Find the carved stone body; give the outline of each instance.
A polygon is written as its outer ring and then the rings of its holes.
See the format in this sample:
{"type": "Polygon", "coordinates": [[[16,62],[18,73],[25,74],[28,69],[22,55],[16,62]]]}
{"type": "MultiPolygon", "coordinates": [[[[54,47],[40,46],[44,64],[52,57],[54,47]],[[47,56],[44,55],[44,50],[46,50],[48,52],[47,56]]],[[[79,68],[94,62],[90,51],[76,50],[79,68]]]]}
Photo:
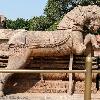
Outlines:
{"type": "MultiPolygon", "coordinates": [[[[75,7],[72,11],[67,13],[59,24],[58,26],[58,30],[56,31],[19,31],[11,30],[12,34],[13,33],[9,38],[8,47],[9,50],[7,54],[3,51],[2,50],[0,54],[4,53],[8,55],[9,56],[8,65],[5,69],[18,69],[24,67],[24,66],[31,55],[32,56],[58,56],[67,55],[71,53],[76,54],[82,54],[83,51],[85,51],[87,43],[91,41],[94,46],[96,47],[98,46],[94,35],[88,34],[83,42],[83,37],[82,33],[84,26],[88,28],[90,31],[95,32],[97,31],[100,26],[100,7],[94,5],[92,6],[87,6],[83,7],[79,6],[80,7],[75,7]]],[[[4,84],[8,78],[8,77],[12,75],[11,73],[2,73],[0,76],[0,96],[3,96],[3,90],[4,84]]],[[[2,32],[0,33],[1,35],[2,33],[2,32]]]]}

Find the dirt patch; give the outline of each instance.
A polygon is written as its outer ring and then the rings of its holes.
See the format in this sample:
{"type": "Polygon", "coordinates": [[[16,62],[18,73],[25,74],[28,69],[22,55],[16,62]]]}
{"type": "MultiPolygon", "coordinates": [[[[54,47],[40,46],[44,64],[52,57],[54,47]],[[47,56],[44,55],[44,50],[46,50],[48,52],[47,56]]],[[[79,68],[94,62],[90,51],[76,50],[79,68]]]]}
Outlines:
{"type": "MultiPolygon", "coordinates": [[[[16,93],[67,93],[68,89],[68,81],[64,80],[47,80],[41,81],[39,75],[40,74],[25,74],[27,75],[23,74],[14,74],[10,79],[9,77],[9,81],[6,83],[4,91],[6,91],[4,92],[8,94],[11,93],[9,94],[16,93]]],[[[84,92],[84,83],[85,85],[84,81],[77,81],[75,82],[74,80],[73,91],[73,92],[79,94],[83,94],[84,92]]],[[[100,92],[100,89],[98,92],[96,88],[96,83],[94,82],[92,82],[92,89],[91,87],[92,93],[95,93],[100,92]]]]}

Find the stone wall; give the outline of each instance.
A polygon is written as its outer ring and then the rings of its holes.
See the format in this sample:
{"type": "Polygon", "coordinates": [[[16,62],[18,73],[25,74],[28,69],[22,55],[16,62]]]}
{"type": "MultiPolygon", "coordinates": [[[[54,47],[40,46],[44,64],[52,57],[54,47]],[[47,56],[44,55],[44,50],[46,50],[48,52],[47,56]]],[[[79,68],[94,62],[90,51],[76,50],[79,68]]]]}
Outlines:
{"type": "Polygon", "coordinates": [[[0,29],[4,28],[4,24],[6,19],[5,16],[1,15],[0,16],[0,29]]]}

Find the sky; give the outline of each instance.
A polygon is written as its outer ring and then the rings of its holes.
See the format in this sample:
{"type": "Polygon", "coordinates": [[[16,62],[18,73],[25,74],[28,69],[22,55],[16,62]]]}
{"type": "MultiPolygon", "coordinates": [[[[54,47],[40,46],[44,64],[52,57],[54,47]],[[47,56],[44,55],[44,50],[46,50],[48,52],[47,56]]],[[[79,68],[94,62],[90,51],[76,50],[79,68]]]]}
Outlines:
{"type": "Polygon", "coordinates": [[[0,0],[0,15],[3,15],[9,19],[16,20],[14,19],[20,18],[29,19],[33,17],[34,16],[38,16],[43,15],[43,9],[44,9],[47,2],[47,0],[0,0]]]}

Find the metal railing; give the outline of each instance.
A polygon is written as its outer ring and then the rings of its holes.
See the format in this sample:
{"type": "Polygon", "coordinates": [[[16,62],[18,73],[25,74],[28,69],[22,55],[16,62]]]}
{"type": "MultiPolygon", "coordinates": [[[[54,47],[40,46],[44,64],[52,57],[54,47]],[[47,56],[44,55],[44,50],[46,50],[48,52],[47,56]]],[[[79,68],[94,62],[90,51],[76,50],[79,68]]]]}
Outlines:
{"type": "Polygon", "coordinates": [[[100,70],[92,70],[92,57],[86,57],[85,66],[86,69],[84,70],[12,70],[8,69],[10,70],[6,69],[7,70],[3,69],[0,69],[0,73],[85,73],[85,87],[84,96],[84,100],[91,100],[91,93],[92,79],[92,73],[100,73],[100,70]]]}

